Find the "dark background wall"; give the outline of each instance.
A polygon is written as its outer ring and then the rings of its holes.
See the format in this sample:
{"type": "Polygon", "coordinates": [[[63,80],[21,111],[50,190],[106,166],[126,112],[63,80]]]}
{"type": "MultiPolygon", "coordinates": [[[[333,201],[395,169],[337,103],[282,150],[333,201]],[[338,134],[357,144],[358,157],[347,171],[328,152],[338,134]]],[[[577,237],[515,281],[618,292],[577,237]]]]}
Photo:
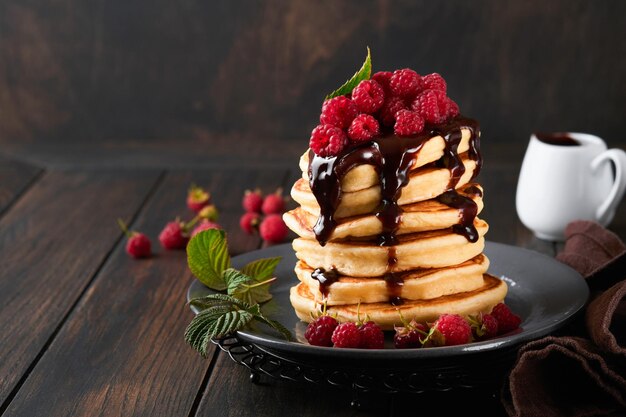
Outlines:
{"type": "Polygon", "coordinates": [[[602,136],[612,146],[625,147],[624,116],[626,109],[626,1],[501,1],[341,1],[61,0],[54,1],[6,0],[0,2],[0,153],[58,166],[78,161],[88,165],[134,164],[201,165],[207,161],[230,163],[236,159],[275,162],[290,162],[306,148],[310,131],[316,123],[323,96],[343,82],[361,65],[367,44],[372,48],[374,70],[411,67],[421,73],[440,72],[448,79],[449,93],[460,105],[462,113],[481,120],[485,147],[510,146],[517,162],[532,130],[561,130],[584,131],[602,136]]]}

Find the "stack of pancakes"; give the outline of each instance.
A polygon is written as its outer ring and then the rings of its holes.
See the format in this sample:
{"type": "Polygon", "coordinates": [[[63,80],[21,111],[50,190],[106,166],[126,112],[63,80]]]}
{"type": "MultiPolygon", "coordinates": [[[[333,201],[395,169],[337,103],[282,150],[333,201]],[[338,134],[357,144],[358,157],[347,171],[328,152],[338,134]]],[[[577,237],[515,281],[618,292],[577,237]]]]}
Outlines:
{"type": "Polygon", "coordinates": [[[284,215],[285,222],[299,237],[292,242],[298,260],[295,270],[300,283],[291,289],[290,300],[299,318],[309,323],[326,302],[328,312],[341,321],[357,321],[357,312],[362,320],[366,316],[386,330],[402,324],[401,318],[429,323],[444,313],[469,315],[489,311],[506,296],[507,288],[505,282],[486,274],[490,262],[483,253],[487,223],[475,216],[483,209],[482,186],[472,181],[480,169],[477,126],[460,119],[439,131],[431,131],[418,138],[399,138],[392,135],[352,149],[334,158],[321,158],[309,150],[299,159],[303,176],[292,185],[291,196],[300,206],[284,215]]]}

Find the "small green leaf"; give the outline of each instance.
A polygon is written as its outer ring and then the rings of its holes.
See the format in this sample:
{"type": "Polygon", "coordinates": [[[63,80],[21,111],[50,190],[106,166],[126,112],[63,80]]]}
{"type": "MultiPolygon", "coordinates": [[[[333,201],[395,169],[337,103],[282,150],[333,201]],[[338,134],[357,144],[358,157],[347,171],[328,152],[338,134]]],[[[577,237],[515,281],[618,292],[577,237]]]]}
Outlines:
{"type": "Polygon", "coordinates": [[[371,56],[369,46],[367,49],[367,55],[365,60],[360,70],[356,72],[353,76],[340,87],[325,97],[326,100],[339,96],[344,95],[351,93],[354,88],[363,80],[370,79],[372,66],[371,63],[371,56]]]}
{"type": "Polygon", "coordinates": [[[272,277],[274,273],[276,267],[280,262],[282,258],[280,257],[274,257],[272,258],[265,258],[256,260],[247,264],[241,271],[243,273],[247,275],[256,281],[260,282],[272,277]]]}
{"type": "Polygon", "coordinates": [[[269,292],[269,284],[275,280],[275,278],[259,282],[256,281],[247,275],[233,268],[228,268],[224,273],[224,280],[226,281],[228,294],[250,305],[265,302],[271,299],[273,297],[269,292]]]}
{"type": "Polygon", "coordinates": [[[228,251],[226,239],[224,231],[215,229],[211,229],[199,233],[190,240],[187,246],[187,255],[189,268],[197,279],[209,288],[220,291],[227,288],[226,282],[223,279],[222,272],[230,267],[231,260],[228,251]]]}

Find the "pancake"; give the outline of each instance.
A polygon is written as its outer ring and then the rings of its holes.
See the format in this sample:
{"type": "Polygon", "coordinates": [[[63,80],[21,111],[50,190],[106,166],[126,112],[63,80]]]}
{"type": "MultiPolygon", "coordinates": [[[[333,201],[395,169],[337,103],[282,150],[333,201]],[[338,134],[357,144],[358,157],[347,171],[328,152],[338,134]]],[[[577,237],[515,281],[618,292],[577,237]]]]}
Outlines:
{"type": "MultiPolygon", "coordinates": [[[[365,317],[375,322],[385,330],[392,330],[395,325],[401,325],[400,314],[408,321],[414,319],[418,322],[433,322],[442,314],[474,315],[480,313],[489,313],[495,305],[503,301],[507,292],[507,286],[503,281],[486,273],[483,277],[485,283],[479,288],[471,291],[448,295],[428,300],[408,300],[399,306],[394,306],[389,303],[367,303],[336,306],[329,306],[327,310],[329,314],[335,316],[339,322],[357,321],[357,310],[361,319],[365,317]]],[[[290,300],[298,317],[305,322],[310,322],[313,314],[319,312],[320,306],[305,284],[301,283],[290,289],[290,300]]]]}
{"type": "MultiPolygon", "coordinates": [[[[434,199],[406,205],[402,207],[403,212],[397,234],[405,234],[449,228],[460,221],[461,211],[445,205],[434,199]]],[[[340,219],[328,241],[344,238],[374,236],[382,233],[382,222],[374,215],[364,215],[340,219]]],[[[300,207],[283,214],[283,218],[287,226],[299,236],[308,239],[314,239],[313,227],[317,220],[317,216],[310,213],[300,207]]],[[[459,188],[458,192],[472,199],[477,205],[479,214],[483,208],[482,196],[471,192],[471,187],[475,187],[482,191],[482,187],[475,183],[471,183],[459,188]]]]}
{"type": "MultiPolygon", "coordinates": [[[[488,258],[482,254],[458,265],[443,268],[415,270],[397,274],[403,283],[399,288],[399,292],[392,294],[407,300],[420,300],[431,299],[446,295],[475,290],[483,285],[483,274],[487,271],[489,264],[488,258]]],[[[339,276],[335,282],[323,288],[325,295],[320,292],[320,282],[316,279],[312,278],[313,268],[301,261],[296,264],[295,271],[299,280],[308,286],[316,301],[320,303],[325,300],[328,305],[334,305],[385,302],[389,300],[389,289],[384,277],[369,278],[361,277],[339,276]]]]}
{"type": "MultiPolygon", "coordinates": [[[[377,185],[379,182],[378,174],[373,165],[362,164],[355,167],[352,170],[348,171],[342,180],[341,185],[344,192],[356,191],[377,185]]],[[[435,136],[424,142],[419,152],[415,155],[410,169],[412,170],[436,161],[440,159],[443,155],[445,147],[445,142],[442,136],[435,136]]],[[[457,150],[459,154],[469,151],[469,144],[471,133],[468,128],[461,128],[462,137],[457,150]]],[[[303,179],[308,183],[309,180],[308,175],[309,152],[308,150],[300,157],[299,166],[303,174],[303,179]]]]}
{"type": "MultiPolygon", "coordinates": [[[[414,171],[410,173],[408,184],[402,188],[398,201],[398,205],[406,205],[431,199],[445,192],[448,188],[448,183],[450,179],[450,170],[429,165],[414,171]]],[[[336,219],[365,214],[373,213],[380,204],[381,196],[381,189],[377,182],[374,186],[354,192],[342,192],[341,199],[334,216],[336,219]]],[[[317,201],[309,186],[309,182],[301,178],[295,182],[291,190],[291,197],[307,212],[316,216],[320,215],[320,209],[317,201]]],[[[456,189],[470,182],[477,164],[466,154],[462,156],[462,161],[465,167],[465,171],[456,185],[456,189]]]]}
{"type": "Polygon", "coordinates": [[[383,275],[388,272],[400,272],[420,268],[437,268],[459,264],[476,256],[484,250],[484,236],[488,229],[487,223],[477,218],[474,223],[479,235],[477,242],[471,243],[463,236],[455,233],[450,229],[427,232],[416,233],[398,236],[398,243],[393,246],[379,246],[375,242],[354,240],[329,242],[323,248],[316,240],[300,238],[294,239],[293,245],[297,258],[309,265],[327,270],[334,268],[341,274],[351,276],[375,277],[383,275]],[[390,257],[396,258],[397,262],[391,266],[389,262],[390,257]]]}

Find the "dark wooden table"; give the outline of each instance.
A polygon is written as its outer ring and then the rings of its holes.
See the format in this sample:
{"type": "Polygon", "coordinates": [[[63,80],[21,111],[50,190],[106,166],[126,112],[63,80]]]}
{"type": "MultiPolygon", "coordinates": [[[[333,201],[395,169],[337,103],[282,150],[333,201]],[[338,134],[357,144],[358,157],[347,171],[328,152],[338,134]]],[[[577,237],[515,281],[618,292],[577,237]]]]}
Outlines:
{"type": "MultiPolygon", "coordinates": [[[[236,254],[262,247],[259,239],[239,231],[240,202],[244,189],[258,187],[269,193],[280,186],[287,190],[298,175],[295,159],[290,166],[267,168],[262,165],[230,168],[209,165],[205,169],[192,171],[143,169],[42,168],[4,157],[0,162],[0,416],[242,416],[405,415],[412,414],[439,415],[479,405],[491,415],[503,414],[496,396],[481,397],[471,391],[430,395],[367,395],[363,410],[350,408],[351,393],[319,386],[264,379],[258,384],[249,383],[248,372],[214,347],[205,361],[184,342],[182,333],[192,316],[184,297],[193,278],[187,268],[184,251],[165,251],[158,247],[156,236],[165,223],[177,216],[190,217],[183,200],[191,181],[209,188],[221,213],[220,222],[228,233],[231,251],[236,254]],[[124,237],[115,224],[117,216],[128,220],[133,228],[145,232],[152,238],[156,256],[148,260],[133,260],[124,253],[124,237]]],[[[489,240],[521,246],[554,255],[558,248],[555,244],[538,240],[519,222],[515,211],[514,196],[521,155],[500,150],[486,151],[486,165],[480,179],[486,191],[484,218],[490,223],[489,240]]],[[[626,204],[622,203],[611,229],[626,239],[626,204]]]]}

